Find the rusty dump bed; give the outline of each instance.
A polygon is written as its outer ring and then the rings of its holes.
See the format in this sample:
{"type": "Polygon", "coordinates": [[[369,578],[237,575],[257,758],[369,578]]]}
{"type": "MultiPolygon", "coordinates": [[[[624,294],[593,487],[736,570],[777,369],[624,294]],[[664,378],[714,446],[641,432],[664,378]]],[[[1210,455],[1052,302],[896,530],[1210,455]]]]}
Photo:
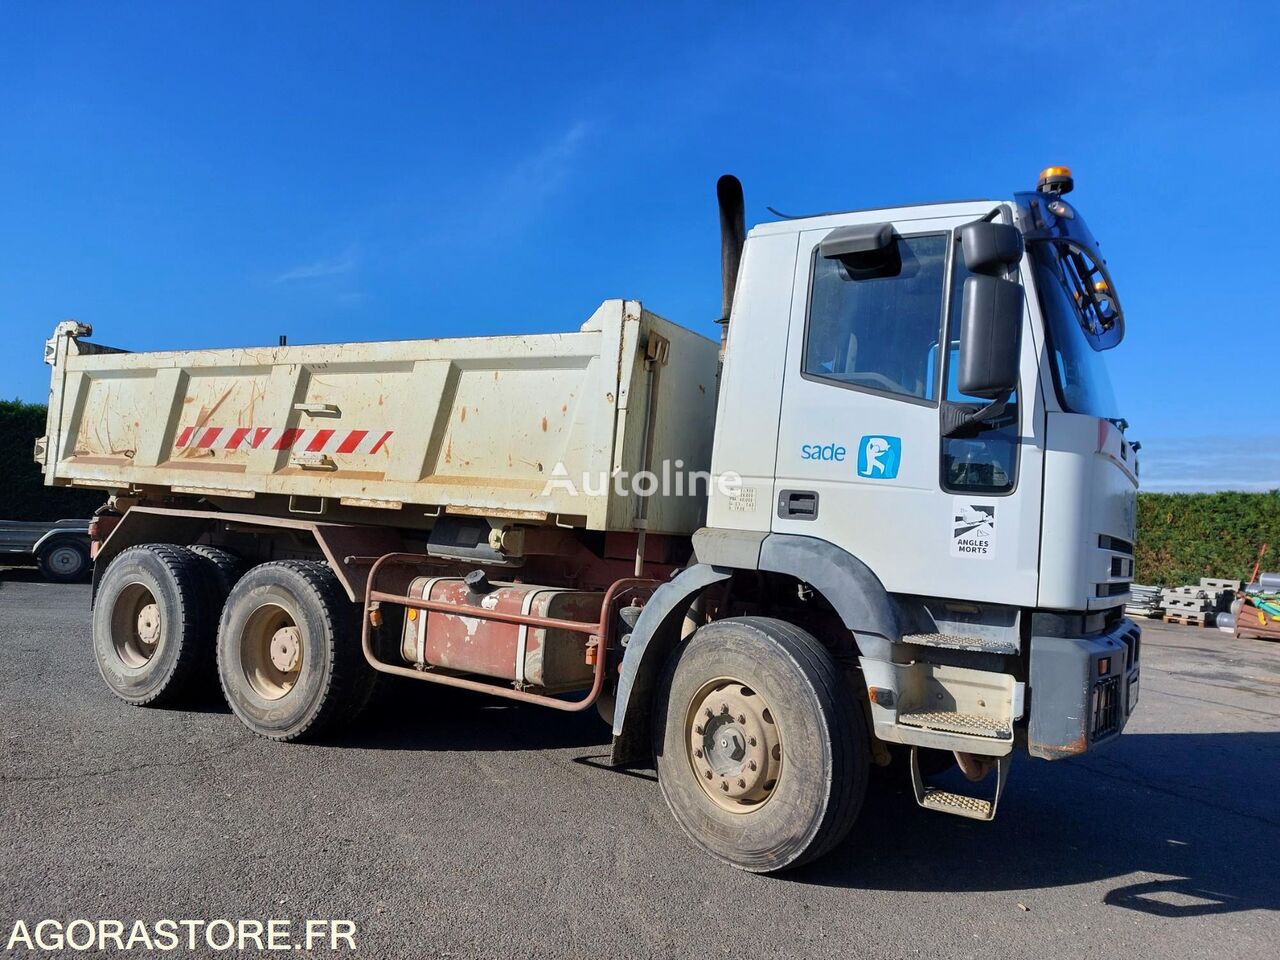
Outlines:
{"type": "MultiPolygon", "coordinates": [[[[118,351],[89,342],[83,325],[61,324],[45,351],[53,367],[47,435],[36,447],[48,483],[199,497],[241,512],[320,512],[356,507],[386,523],[417,527],[441,511],[554,522],[597,530],[632,530],[636,525],[638,499],[606,478],[682,460],[684,470],[709,470],[714,414],[717,347],[713,342],[644,310],[637,301],[610,300],[575,333],[143,353],[118,351]]],[[[645,507],[648,531],[691,533],[702,521],[703,496],[654,495],[645,507]]]]}

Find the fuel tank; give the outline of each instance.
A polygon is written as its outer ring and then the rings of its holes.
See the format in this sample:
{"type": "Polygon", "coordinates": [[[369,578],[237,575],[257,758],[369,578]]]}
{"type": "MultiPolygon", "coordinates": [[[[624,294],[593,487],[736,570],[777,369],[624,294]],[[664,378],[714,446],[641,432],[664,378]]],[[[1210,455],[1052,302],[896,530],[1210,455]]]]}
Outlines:
{"type": "MultiPolygon", "coordinates": [[[[400,651],[405,662],[492,677],[553,691],[580,689],[591,685],[595,668],[587,663],[587,635],[570,631],[524,626],[442,612],[408,609],[400,651]]],[[[421,577],[411,583],[407,596],[506,613],[593,623],[598,622],[604,595],[598,592],[576,591],[527,583],[484,581],[474,586],[457,577],[421,577]]]]}

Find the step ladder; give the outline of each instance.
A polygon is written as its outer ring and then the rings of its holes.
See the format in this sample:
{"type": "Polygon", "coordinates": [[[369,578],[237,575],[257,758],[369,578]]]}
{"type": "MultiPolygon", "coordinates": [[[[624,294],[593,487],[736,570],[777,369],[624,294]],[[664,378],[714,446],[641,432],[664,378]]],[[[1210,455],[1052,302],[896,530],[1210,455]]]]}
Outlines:
{"type": "Polygon", "coordinates": [[[911,778],[916,801],[923,808],[977,820],[990,821],[995,817],[998,802],[1005,786],[1011,759],[1009,754],[991,758],[995,760],[996,781],[994,794],[990,799],[963,794],[937,787],[926,782],[920,770],[918,759],[918,747],[912,746],[910,754],[911,778]]]}
{"type": "Polygon", "coordinates": [[[1012,741],[1014,735],[1009,720],[947,711],[900,713],[897,719],[900,725],[941,732],[983,737],[1004,741],[1012,741]]]}
{"type": "Polygon", "coordinates": [[[983,638],[936,632],[924,633],[904,634],[901,639],[902,643],[921,646],[1005,655],[1016,655],[1020,652],[1016,641],[998,638],[983,638]]]}

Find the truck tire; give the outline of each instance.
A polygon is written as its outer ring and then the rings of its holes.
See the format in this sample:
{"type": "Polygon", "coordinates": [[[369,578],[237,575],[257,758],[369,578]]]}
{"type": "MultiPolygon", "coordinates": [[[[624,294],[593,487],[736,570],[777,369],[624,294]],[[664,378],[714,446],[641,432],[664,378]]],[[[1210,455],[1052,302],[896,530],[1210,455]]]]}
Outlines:
{"type": "Polygon", "coordinates": [[[38,569],[43,577],[51,582],[66,583],[79,582],[85,579],[89,573],[92,565],[87,544],[77,539],[63,537],[42,545],[36,557],[38,569]]]}
{"type": "Polygon", "coordinates": [[[211,593],[215,603],[215,616],[219,615],[222,608],[232,589],[244,573],[244,563],[238,556],[222,548],[200,544],[189,546],[190,550],[205,561],[206,569],[210,576],[211,593]]]}
{"type": "Polygon", "coordinates": [[[843,671],[815,637],[785,622],[760,616],[715,621],[700,628],[671,658],[659,694],[655,739],[660,789],[678,823],[698,846],[717,858],[746,871],[764,873],[797,867],[826,853],[844,838],[857,816],[866,790],[870,753],[865,723],[843,671]]]}
{"type": "Polygon", "coordinates": [[[222,612],[217,641],[217,666],[223,694],[238,718],[253,732],[276,741],[315,739],[340,719],[351,720],[366,704],[375,674],[364,659],[359,642],[358,608],[350,602],[335,576],[323,562],[273,561],[251,568],[233,588],[222,612]]]}
{"type": "Polygon", "coordinates": [[[173,703],[191,691],[214,638],[201,559],[185,547],[166,544],[132,546],[119,554],[103,573],[93,608],[93,647],[99,671],[110,690],[124,701],[136,705],[159,705],[173,703]]]}
{"type": "Polygon", "coordinates": [[[213,625],[211,641],[202,648],[204,658],[199,670],[201,679],[201,692],[214,700],[221,696],[217,675],[216,656],[216,629],[223,609],[232,590],[245,571],[245,564],[238,556],[222,548],[201,544],[188,547],[203,564],[205,575],[204,582],[210,620],[213,625]]]}

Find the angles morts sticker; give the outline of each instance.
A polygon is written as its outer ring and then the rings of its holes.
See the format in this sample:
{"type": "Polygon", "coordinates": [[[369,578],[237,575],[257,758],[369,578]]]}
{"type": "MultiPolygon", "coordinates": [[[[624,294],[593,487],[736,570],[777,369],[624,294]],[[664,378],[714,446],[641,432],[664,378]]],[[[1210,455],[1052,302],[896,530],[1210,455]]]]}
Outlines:
{"type": "Polygon", "coordinates": [[[950,555],[954,557],[977,558],[988,558],[994,555],[996,540],[996,505],[992,503],[978,503],[963,497],[955,497],[954,504],[950,555]]]}

